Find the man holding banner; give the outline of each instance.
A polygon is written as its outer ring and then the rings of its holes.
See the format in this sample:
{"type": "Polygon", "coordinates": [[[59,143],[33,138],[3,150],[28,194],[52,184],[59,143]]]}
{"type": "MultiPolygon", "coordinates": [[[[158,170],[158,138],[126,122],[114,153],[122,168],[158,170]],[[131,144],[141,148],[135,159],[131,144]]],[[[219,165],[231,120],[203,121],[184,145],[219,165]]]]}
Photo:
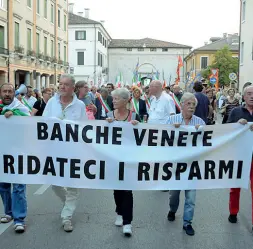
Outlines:
{"type": "MultiPolygon", "coordinates": [[[[242,106],[234,108],[231,112],[228,119],[227,123],[235,123],[237,122],[243,125],[245,125],[249,122],[253,122],[253,86],[249,86],[244,89],[244,94],[245,106],[242,106]]],[[[229,206],[230,214],[228,220],[232,223],[236,223],[237,221],[237,215],[239,211],[240,193],[241,188],[232,188],[230,191],[230,195],[229,206]]],[[[252,205],[252,232],[253,230],[253,161],[252,159],[250,178],[251,183],[252,205]]],[[[253,125],[251,125],[251,129],[253,132],[253,125]]]]}
{"type": "Polygon", "coordinates": [[[100,91],[100,93],[96,99],[95,102],[96,108],[97,106],[97,111],[95,115],[95,119],[100,120],[105,120],[107,117],[107,113],[112,111],[113,109],[112,97],[110,96],[108,91],[106,88],[102,88],[100,91]]]}
{"type": "MultiPolygon", "coordinates": [[[[75,80],[73,76],[66,74],[61,76],[59,83],[59,93],[49,100],[43,113],[43,117],[53,117],[58,118],[63,120],[80,121],[88,120],[87,119],[85,108],[85,104],[80,100],[79,100],[74,92],[75,86],[75,80]]],[[[73,231],[72,221],[71,223],[72,216],[76,208],[79,191],[75,188],[66,188],[58,186],[52,186],[52,188],[55,193],[61,200],[64,204],[61,214],[62,222],[64,231],[69,232],[73,231]]]]}
{"type": "MultiPolygon", "coordinates": [[[[205,125],[205,122],[200,118],[194,115],[195,110],[197,105],[197,100],[192,93],[185,93],[181,98],[181,107],[182,113],[172,116],[168,119],[167,124],[173,124],[177,129],[182,125],[186,125],[195,126],[197,130],[200,125],[205,125]]],[[[184,218],[183,227],[187,235],[194,236],[195,232],[191,224],[193,218],[194,212],[196,194],[196,190],[185,190],[185,198],[184,213],[183,220],[184,218]]],[[[179,205],[180,190],[170,190],[170,200],[169,204],[170,206],[170,210],[167,217],[169,221],[175,221],[175,215],[178,209],[179,205]]]]}
{"type": "MultiPolygon", "coordinates": [[[[25,223],[24,221],[26,217],[27,212],[26,189],[26,185],[22,184],[13,184],[13,191],[11,195],[11,183],[0,183],[0,192],[4,207],[5,214],[0,220],[1,223],[10,223],[14,218],[14,229],[16,233],[23,233],[25,230],[25,223]]],[[[4,115],[7,119],[14,115],[17,116],[30,116],[28,108],[22,104],[19,100],[15,98],[15,91],[14,87],[10,84],[3,84],[0,89],[0,95],[2,100],[2,104],[0,104],[0,115],[4,115]]]]}

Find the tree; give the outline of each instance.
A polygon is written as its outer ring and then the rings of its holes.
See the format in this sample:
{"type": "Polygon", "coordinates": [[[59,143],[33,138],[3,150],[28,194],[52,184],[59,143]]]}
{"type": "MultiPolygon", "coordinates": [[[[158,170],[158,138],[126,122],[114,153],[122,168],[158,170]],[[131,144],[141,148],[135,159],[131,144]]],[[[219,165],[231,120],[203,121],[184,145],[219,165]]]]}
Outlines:
{"type": "Polygon", "coordinates": [[[219,69],[219,85],[221,86],[225,86],[230,84],[229,74],[232,73],[238,73],[239,66],[239,62],[237,58],[232,57],[232,52],[230,51],[228,46],[226,46],[220,50],[216,52],[214,61],[213,61],[212,65],[208,66],[207,69],[203,70],[201,73],[202,77],[209,81],[209,77],[211,74],[211,69],[219,69]]]}

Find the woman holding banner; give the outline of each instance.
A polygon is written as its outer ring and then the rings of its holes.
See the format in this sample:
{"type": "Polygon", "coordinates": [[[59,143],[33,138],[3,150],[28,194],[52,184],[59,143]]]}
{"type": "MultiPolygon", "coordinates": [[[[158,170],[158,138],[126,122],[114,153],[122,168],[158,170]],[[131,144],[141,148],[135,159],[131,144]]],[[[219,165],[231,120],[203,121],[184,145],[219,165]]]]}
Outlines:
{"type": "MultiPolygon", "coordinates": [[[[123,226],[123,231],[124,235],[128,237],[132,235],[132,229],[131,224],[133,217],[133,196],[132,191],[128,190],[114,190],[114,198],[116,206],[116,211],[117,215],[115,223],[116,226],[123,226]]],[[[114,111],[107,113],[108,118],[106,120],[109,122],[118,121],[129,122],[134,125],[138,124],[140,122],[140,118],[138,114],[130,110],[129,111],[127,107],[130,97],[130,92],[125,88],[118,88],[112,92],[114,111]]]]}

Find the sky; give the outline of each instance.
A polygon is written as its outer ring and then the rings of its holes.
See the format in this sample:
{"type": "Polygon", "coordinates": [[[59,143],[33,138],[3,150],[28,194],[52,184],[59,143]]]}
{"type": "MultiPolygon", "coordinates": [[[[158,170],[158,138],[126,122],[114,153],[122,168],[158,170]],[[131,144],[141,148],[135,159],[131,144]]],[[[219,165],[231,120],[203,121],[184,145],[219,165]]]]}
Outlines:
{"type": "Polygon", "coordinates": [[[90,18],[97,21],[104,20],[104,25],[110,35],[114,39],[139,39],[148,37],[150,38],[192,46],[194,48],[202,46],[209,41],[210,37],[221,37],[225,33],[239,33],[240,7],[240,0],[157,0],[153,1],[141,0],[69,0],[69,2],[74,2],[74,13],[82,11],[86,8],[90,8],[90,18]]]}

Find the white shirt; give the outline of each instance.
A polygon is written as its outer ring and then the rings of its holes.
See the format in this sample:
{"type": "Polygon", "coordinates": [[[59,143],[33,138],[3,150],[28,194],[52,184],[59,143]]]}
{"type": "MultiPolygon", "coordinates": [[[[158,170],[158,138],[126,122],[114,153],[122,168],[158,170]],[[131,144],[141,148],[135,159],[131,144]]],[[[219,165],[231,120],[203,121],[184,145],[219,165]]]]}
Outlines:
{"type": "Polygon", "coordinates": [[[81,121],[88,120],[86,113],[86,109],[85,104],[76,97],[76,95],[73,96],[73,101],[63,110],[62,111],[62,106],[60,102],[60,95],[56,94],[47,102],[43,115],[45,117],[53,117],[61,119],[69,120],[74,121],[81,121]]]}
{"type": "Polygon", "coordinates": [[[166,122],[170,116],[170,115],[175,114],[176,114],[175,105],[175,104],[171,96],[166,93],[163,92],[161,96],[158,98],[154,97],[154,99],[152,100],[149,112],[149,116],[148,123],[155,124],[166,124],[166,122]]]}
{"type": "Polygon", "coordinates": [[[27,102],[25,104],[27,103],[31,109],[32,109],[34,105],[37,100],[36,98],[32,96],[28,98],[26,96],[22,98],[24,99],[22,100],[26,100],[23,102],[27,102]]]}

